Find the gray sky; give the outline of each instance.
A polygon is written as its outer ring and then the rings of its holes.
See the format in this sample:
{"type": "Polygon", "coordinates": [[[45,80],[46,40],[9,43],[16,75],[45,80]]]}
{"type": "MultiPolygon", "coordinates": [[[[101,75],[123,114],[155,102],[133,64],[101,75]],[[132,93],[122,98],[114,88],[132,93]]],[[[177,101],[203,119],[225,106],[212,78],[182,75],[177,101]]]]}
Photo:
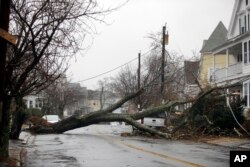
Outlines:
{"type": "MultiPolygon", "coordinates": [[[[98,32],[94,37],[93,43],[86,53],[77,55],[77,60],[72,60],[70,68],[68,72],[68,76],[71,80],[71,82],[75,82],[89,78],[113,69],[137,57],[139,50],[143,53],[147,52],[149,49],[150,40],[145,38],[150,33],[155,33],[161,31],[164,24],[167,23],[167,29],[169,33],[169,45],[166,46],[168,50],[173,51],[185,56],[186,60],[192,56],[192,51],[200,51],[203,40],[208,38],[214,29],[221,20],[228,29],[234,3],[234,0],[130,0],[126,5],[106,17],[105,21],[111,25],[100,24],[96,24],[96,28],[98,32]]],[[[93,89],[97,88],[97,81],[103,78],[116,75],[119,70],[115,70],[114,72],[81,83],[82,86],[85,86],[89,89],[93,89]]],[[[100,0],[104,5],[111,6],[118,5],[126,0],[100,0]]]]}

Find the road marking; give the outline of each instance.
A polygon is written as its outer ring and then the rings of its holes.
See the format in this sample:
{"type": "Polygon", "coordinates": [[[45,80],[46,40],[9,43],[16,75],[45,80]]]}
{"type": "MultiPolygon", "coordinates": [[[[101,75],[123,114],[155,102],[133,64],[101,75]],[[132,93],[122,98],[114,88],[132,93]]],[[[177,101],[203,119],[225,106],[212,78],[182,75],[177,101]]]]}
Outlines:
{"type": "Polygon", "coordinates": [[[141,151],[147,153],[169,160],[175,161],[189,166],[196,167],[203,167],[205,166],[194,163],[188,161],[173,157],[163,154],[148,150],[144,149],[145,148],[138,147],[134,145],[126,143],[127,142],[122,141],[112,138],[111,137],[101,133],[97,128],[96,131],[96,132],[101,135],[99,136],[107,140],[110,140],[116,143],[121,144],[133,149],[141,151]]]}
{"type": "Polygon", "coordinates": [[[120,143],[127,146],[128,147],[144,152],[160,157],[165,159],[172,160],[178,162],[194,167],[204,167],[204,166],[197,164],[187,161],[183,160],[173,157],[163,154],[162,154],[148,150],[126,143],[122,141],[117,141],[120,143]]]}

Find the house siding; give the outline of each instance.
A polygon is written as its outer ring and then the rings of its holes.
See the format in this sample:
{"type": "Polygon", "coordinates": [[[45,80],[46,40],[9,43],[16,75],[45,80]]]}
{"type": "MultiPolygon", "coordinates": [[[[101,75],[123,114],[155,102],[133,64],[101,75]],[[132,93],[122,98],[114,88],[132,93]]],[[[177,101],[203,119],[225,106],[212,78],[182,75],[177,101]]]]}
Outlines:
{"type": "Polygon", "coordinates": [[[249,12],[247,9],[248,8],[250,4],[249,3],[247,7],[245,1],[246,0],[235,0],[238,1],[239,5],[238,4],[237,8],[235,12],[237,12],[233,14],[236,14],[232,16],[235,17],[232,21],[235,21],[232,24],[232,28],[228,35],[229,40],[230,39],[235,37],[239,35],[240,35],[239,22],[239,18],[246,14],[246,17],[249,12]]]}
{"type": "Polygon", "coordinates": [[[208,83],[208,69],[209,67],[213,67],[213,56],[210,54],[203,54],[202,57],[201,66],[200,70],[199,77],[202,83],[202,85],[204,85],[208,83]]]}
{"type": "MultiPolygon", "coordinates": [[[[203,86],[210,82],[208,82],[208,73],[209,68],[213,68],[214,66],[214,60],[215,62],[215,68],[225,68],[227,65],[227,55],[225,54],[220,54],[216,55],[213,59],[213,55],[208,53],[209,54],[204,54],[202,55],[202,59],[200,71],[199,77],[203,86]]],[[[232,64],[234,64],[236,61],[236,59],[231,55],[229,55],[229,65],[232,64]]]]}

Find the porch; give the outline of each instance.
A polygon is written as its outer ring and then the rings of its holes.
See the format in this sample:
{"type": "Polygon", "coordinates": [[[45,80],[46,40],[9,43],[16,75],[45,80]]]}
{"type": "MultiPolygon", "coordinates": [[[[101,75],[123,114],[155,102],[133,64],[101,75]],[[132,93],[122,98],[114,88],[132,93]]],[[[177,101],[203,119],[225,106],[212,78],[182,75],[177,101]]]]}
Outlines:
{"type": "Polygon", "coordinates": [[[224,82],[230,80],[234,80],[240,78],[242,75],[242,63],[240,62],[241,63],[236,63],[220,69],[216,69],[214,72],[214,81],[215,83],[219,83],[224,82]]]}
{"type": "Polygon", "coordinates": [[[226,84],[235,82],[239,81],[243,78],[249,76],[250,68],[250,32],[238,36],[229,40],[225,43],[220,46],[219,46],[213,50],[214,64],[213,62],[214,66],[213,69],[214,69],[213,73],[211,77],[212,78],[212,82],[216,84],[226,84]],[[226,55],[223,59],[224,64],[216,61],[217,59],[215,58],[219,55],[226,55]]]}

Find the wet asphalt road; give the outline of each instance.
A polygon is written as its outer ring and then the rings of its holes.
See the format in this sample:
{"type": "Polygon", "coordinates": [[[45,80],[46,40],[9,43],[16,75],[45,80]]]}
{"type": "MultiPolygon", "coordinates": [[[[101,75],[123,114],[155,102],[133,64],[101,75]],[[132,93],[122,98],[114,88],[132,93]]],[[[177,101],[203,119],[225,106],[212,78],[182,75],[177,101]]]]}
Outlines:
{"type": "Polygon", "coordinates": [[[128,132],[132,130],[130,126],[126,126],[96,125],[74,130],[60,135],[39,135],[31,138],[28,145],[28,157],[26,166],[31,167],[160,167],[191,166],[205,166],[218,167],[229,166],[229,148],[209,145],[202,143],[196,143],[188,141],[169,141],[161,139],[148,139],[140,137],[121,137],[117,134],[124,131],[128,132]]]}

